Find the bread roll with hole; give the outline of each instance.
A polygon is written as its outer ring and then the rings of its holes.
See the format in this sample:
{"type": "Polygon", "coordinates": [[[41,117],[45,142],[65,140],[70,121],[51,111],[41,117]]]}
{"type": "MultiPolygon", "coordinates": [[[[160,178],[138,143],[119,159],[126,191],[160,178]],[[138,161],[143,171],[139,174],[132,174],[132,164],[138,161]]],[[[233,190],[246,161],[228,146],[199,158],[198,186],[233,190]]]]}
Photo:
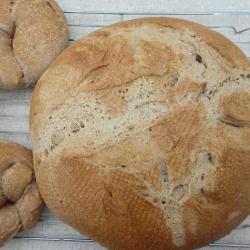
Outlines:
{"type": "Polygon", "coordinates": [[[20,231],[30,229],[37,221],[40,215],[43,205],[42,200],[37,188],[34,176],[32,152],[20,145],[6,141],[0,141],[0,247],[13,237],[20,231]]]}
{"type": "Polygon", "coordinates": [[[11,89],[27,87],[29,85],[36,82],[47,67],[54,59],[66,46],[68,42],[68,31],[65,17],[62,11],[54,0],[0,0],[0,84],[0,88],[11,89]]]}
{"type": "Polygon", "coordinates": [[[250,207],[250,64],[244,54],[223,36],[197,24],[183,20],[163,18],[148,18],[124,22],[109,26],[83,37],[63,52],[52,64],[39,81],[32,98],[31,123],[36,175],[41,193],[49,208],[64,221],[109,249],[120,250],[141,250],[190,249],[201,247],[227,234],[248,215],[250,207]]]}

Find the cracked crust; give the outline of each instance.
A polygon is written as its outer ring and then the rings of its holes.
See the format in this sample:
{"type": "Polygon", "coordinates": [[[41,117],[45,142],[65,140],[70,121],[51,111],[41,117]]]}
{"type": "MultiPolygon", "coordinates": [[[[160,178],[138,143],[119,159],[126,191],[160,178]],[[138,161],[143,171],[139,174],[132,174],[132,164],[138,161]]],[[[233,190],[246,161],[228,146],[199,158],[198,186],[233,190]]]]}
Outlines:
{"type": "Polygon", "coordinates": [[[0,88],[10,89],[26,87],[31,84],[36,82],[48,66],[61,51],[67,46],[68,40],[68,33],[66,20],[62,11],[56,3],[52,0],[36,0],[32,1],[26,0],[0,0],[0,53],[1,57],[0,66],[0,88]]]}
{"type": "Polygon", "coordinates": [[[41,193],[47,204],[58,216],[81,232],[88,235],[110,249],[163,249],[190,249],[200,247],[218,239],[228,233],[248,215],[250,204],[250,146],[249,110],[250,104],[250,63],[240,50],[224,37],[202,26],[183,20],[164,18],[146,18],[115,24],[95,32],[79,40],[63,52],[55,61],[39,81],[32,98],[30,126],[31,124],[36,176],[41,193]]]}
{"type": "Polygon", "coordinates": [[[0,246],[4,245],[9,240],[16,235],[19,231],[30,229],[37,221],[40,215],[43,205],[41,197],[38,191],[34,177],[33,168],[33,160],[31,151],[17,144],[9,142],[0,141],[0,246]]]}

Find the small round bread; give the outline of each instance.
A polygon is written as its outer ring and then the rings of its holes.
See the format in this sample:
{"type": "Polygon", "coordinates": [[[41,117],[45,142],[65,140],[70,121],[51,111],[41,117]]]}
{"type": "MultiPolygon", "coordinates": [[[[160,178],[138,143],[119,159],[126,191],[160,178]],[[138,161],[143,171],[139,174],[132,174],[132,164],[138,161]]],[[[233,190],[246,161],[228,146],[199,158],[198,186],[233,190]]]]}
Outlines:
{"type": "Polygon", "coordinates": [[[47,67],[54,59],[66,46],[68,42],[68,31],[65,16],[54,0],[0,0],[0,84],[0,88],[8,89],[21,88],[25,87],[37,81],[47,67]]]}
{"type": "Polygon", "coordinates": [[[52,64],[40,80],[33,95],[31,113],[31,123],[35,162],[35,171],[40,191],[49,208],[67,223],[110,249],[119,250],[145,250],[188,249],[197,248],[214,241],[228,233],[248,215],[250,208],[250,65],[245,55],[229,41],[222,36],[200,25],[183,20],[163,18],[146,18],[119,23],[99,30],[79,40],[63,52],[52,64]]]}
{"type": "Polygon", "coordinates": [[[29,229],[36,223],[40,215],[43,206],[43,202],[37,188],[34,176],[32,152],[20,145],[9,142],[0,141],[0,247],[17,234],[17,232],[29,229]]]}

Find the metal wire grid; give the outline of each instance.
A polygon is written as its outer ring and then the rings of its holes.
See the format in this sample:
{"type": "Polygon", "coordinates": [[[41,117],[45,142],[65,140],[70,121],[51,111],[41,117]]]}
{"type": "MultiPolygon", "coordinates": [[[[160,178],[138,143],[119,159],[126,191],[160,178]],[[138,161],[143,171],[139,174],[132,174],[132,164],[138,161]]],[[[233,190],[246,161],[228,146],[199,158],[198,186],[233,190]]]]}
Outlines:
{"type": "MultiPolygon", "coordinates": [[[[17,239],[35,240],[42,241],[55,241],[72,242],[85,243],[94,242],[94,241],[90,239],[86,239],[70,238],[62,238],[44,237],[14,237],[17,239]]],[[[249,248],[250,246],[245,244],[233,244],[217,243],[213,243],[208,246],[215,247],[222,247],[227,248],[225,247],[232,248],[249,248]]]]}
{"type": "MultiPolygon", "coordinates": [[[[182,17],[194,15],[201,16],[205,15],[212,16],[232,15],[243,16],[250,16],[250,12],[204,12],[200,13],[186,12],[161,12],[163,13],[148,12],[139,13],[133,12],[134,13],[126,12],[104,12],[70,11],[66,11],[63,13],[68,14],[93,15],[117,15],[120,17],[120,21],[124,21],[124,16],[139,16],[137,17],[144,16],[177,16],[182,17]]],[[[46,237],[24,236],[16,236],[15,239],[23,239],[35,241],[51,241],[74,242],[78,242],[85,243],[94,242],[93,240],[86,238],[77,238],[71,237],[67,238],[53,237],[46,237]]],[[[208,246],[212,247],[231,248],[250,248],[250,244],[237,244],[217,243],[213,243],[208,246]]],[[[239,30],[235,27],[231,25],[217,25],[215,26],[207,26],[210,28],[219,28],[230,29],[236,34],[241,34],[250,30],[250,26],[241,30],[239,30]]],[[[69,24],[69,27],[89,27],[100,28],[104,26],[100,25],[69,24]]],[[[40,219],[39,222],[54,223],[63,223],[59,220],[52,220],[54,221],[40,219]]],[[[13,101],[29,101],[29,99],[10,99],[13,101]]],[[[27,136],[31,133],[27,132],[14,132],[17,134],[27,134],[27,136]]],[[[10,136],[12,132],[6,131],[0,131],[0,133],[5,133],[10,136]]],[[[28,117],[25,114],[17,117],[28,117]]],[[[69,39],[70,42],[72,42],[76,39],[69,39]]],[[[250,227],[250,225],[245,225],[242,227],[250,227]]],[[[9,115],[3,116],[5,115],[0,115],[2,117],[6,117],[9,115]]],[[[5,98],[3,99],[0,98],[0,100],[6,100],[5,98]]],[[[250,40],[249,42],[244,42],[250,44],[250,40]]]]}

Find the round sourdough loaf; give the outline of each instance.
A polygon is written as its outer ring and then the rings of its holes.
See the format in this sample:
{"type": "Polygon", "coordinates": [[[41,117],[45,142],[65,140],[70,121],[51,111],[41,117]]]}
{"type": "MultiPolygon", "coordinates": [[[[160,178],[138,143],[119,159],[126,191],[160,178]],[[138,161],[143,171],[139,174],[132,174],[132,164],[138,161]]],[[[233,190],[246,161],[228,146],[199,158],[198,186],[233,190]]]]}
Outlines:
{"type": "Polygon", "coordinates": [[[25,87],[36,82],[47,67],[53,60],[66,46],[68,42],[68,33],[66,21],[63,13],[54,0],[0,0],[0,84],[0,88],[12,89],[25,87]]]}
{"type": "Polygon", "coordinates": [[[43,205],[42,200],[37,188],[34,176],[32,152],[20,145],[6,141],[0,141],[0,247],[13,237],[20,231],[30,229],[37,221],[40,215],[43,205]]]}
{"type": "Polygon", "coordinates": [[[106,27],[80,39],[62,53],[52,64],[40,80],[33,94],[31,112],[31,123],[35,163],[35,172],[40,190],[49,208],[63,220],[77,229],[110,249],[123,250],[143,250],[190,249],[205,245],[218,239],[228,233],[249,214],[250,205],[250,63],[241,51],[221,35],[197,24],[182,20],[163,18],[148,18],[124,22],[106,27]]]}

